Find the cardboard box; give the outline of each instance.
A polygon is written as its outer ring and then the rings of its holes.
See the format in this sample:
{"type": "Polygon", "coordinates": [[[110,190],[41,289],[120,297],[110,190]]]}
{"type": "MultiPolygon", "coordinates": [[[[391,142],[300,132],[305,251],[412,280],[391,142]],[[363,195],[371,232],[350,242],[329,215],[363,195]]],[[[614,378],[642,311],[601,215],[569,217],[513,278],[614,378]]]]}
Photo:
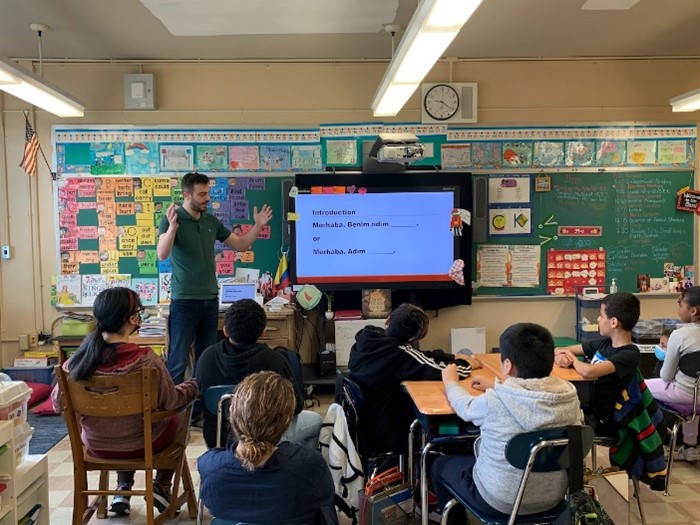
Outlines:
{"type": "Polygon", "coordinates": [[[52,366],[58,363],[57,357],[30,357],[23,353],[17,355],[14,360],[14,367],[23,368],[30,367],[43,367],[52,366]]]}
{"type": "Polygon", "coordinates": [[[462,327],[458,328],[451,328],[450,333],[450,353],[456,354],[461,350],[466,348],[475,354],[482,354],[486,353],[486,340],[484,327],[462,327]]]}

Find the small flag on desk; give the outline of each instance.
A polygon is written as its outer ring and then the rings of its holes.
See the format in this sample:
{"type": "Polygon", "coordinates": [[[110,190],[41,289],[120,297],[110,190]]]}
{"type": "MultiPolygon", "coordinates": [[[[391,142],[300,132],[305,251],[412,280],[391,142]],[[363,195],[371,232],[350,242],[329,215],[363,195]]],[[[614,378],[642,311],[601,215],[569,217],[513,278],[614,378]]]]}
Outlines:
{"type": "Polygon", "coordinates": [[[40,146],[37,136],[30,123],[27,117],[25,115],[25,120],[26,124],[25,129],[25,141],[23,158],[19,166],[30,176],[36,176],[38,172],[37,156],[40,146]]]}
{"type": "Polygon", "coordinates": [[[286,253],[283,252],[280,260],[274,280],[274,285],[275,291],[284,291],[285,288],[289,287],[291,283],[290,278],[288,265],[286,253]]]}

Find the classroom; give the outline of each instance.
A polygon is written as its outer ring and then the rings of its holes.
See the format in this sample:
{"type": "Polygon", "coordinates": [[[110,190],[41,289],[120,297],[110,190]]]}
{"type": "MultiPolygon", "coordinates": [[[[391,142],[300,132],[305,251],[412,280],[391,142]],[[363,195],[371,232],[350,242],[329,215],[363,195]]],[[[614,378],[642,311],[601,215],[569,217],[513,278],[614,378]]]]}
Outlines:
{"type": "MultiPolygon", "coordinates": [[[[362,142],[372,142],[376,129],[413,130],[434,149],[444,145],[451,130],[503,131],[534,130],[533,142],[551,129],[561,129],[572,140],[582,140],[586,129],[633,130],[634,138],[656,129],[659,143],[678,131],[688,143],[688,162],[672,165],[628,163],[616,169],[572,169],[563,164],[551,169],[531,163],[526,167],[467,167],[450,171],[471,172],[474,182],[494,176],[550,177],[556,187],[558,177],[613,177],[624,184],[626,175],[644,183],[674,180],[662,188],[675,192],[681,189],[672,173],[698,191],[697,112],[673,112],[669,99],[700,87],[700,41],[693,26],[700,18],[700,8],[694,0],[641,0],[626,10],[581,11],[584,0],[526,3],[519,0],[484,0],[452,45],[419,82],[478,84],[477,121],[466,123],[422,122],[423,96],[419,87],[395,116],[375,118],[370,103],[384,75],[403,30],[393,36],[379,24],[371,31],[307,30],[310,34],[290,35],[276,28],[258,27],[256,34],[232,34],[212,17],[197,16],[197,24],[214,26],[197,36],[173,36],[168,23],[184,30],[187,15],[158,12],[160,2],[125,0],[119,9],[84,0],[68,0],[64,12],[44,1],[29,7],[19,0],[12,0],[0,9],[0,54],[38,74],[40,61],[43,79],[84,104],[84,117],[61,118],[0,90],[0,245],[10,247],[0,262],[0,365],[9,368],[20,350],[21,335],[47,332],[63,310],[55,308],[55,280],[62,267],[59,185],[80,172],[59,173],[55,182],[40,153],[37,176],[31,178],[19,167],[26,144],[26,113],[52,171],[63,166],[56,146],[79,142],[78,133],[156,133],[164,132],[250,134],[255,138],[221,139],[221,144],[266,144],[258,136],[263,130],[276,135],[270,143],[305,144],[305,138],[279,138],[283,135],[309,133],[322,152],[319,173],[329,164],[323,136],[335,128],[356,128],[357,154],[362,155],[362,142]],[[154,109],[128,109],[125,105],[128,75],[145,75],[155,80],[154,109]],[[48,24],[47,29],[38,36],[29,23],[48,24]]],[[[430,329],[420,348],[450,350],[452,327],[483,327],[487,352],[499,346],[499,335],[512,323],[526,321],[546,326],[555,336],[576,339],[580,313],[573,293],[549,293],[543,265],[536,287],[483,287],[474,290],[468,303],[429,311],[430,329]]],[[[616,277],[621,290],[638,294],[642,319],[676,318],[678,293],[637,292],[638,274],[663,277],[661,265],[635,268],[636,247],[617,260],[620,275],[607,274],[598,291],[610,293],[611,277],[616,277]]],[[[662,215],[683,214],[684,225],[670,237],[684,245],[675,265],[699,267],[698,214],[664,208],[662,215]]],[[[417,3],[411,0],[367,1],[359,19],[389,18],[384,22],[407,26],[417,3]]],[[[289,166],[278,172],[273,168],[208,173],[222,182],[232,175],[254,185],[270,175],[269,191],[277,191],[281,180],[294,180],[295,171],[289,166]]],[[[256,255],[269,265],[259,269],[275,274],[285,221],[282,209],[275,209],[269,235],[256,255]]],[[[528,238],[485,236],[479,243],[491,246],[541,245],[535,223],[528,238]]],[[[478,243],[470,242],[467,280],[476,281],[478,243]]],[[[306,335],[299,350],[308,363],[317,360],[311,336],[306,335]]],[[[668,522],[687,523],[700,521],[697,511],[681,512],[668,522]]],[[[589,226],[615,225],[606,213],[597,209],[589,226]]],[[[160,180],[182,177],[184,171],[162,169],[160,180]]],[[[563,186],[588,188],[585,183],[569,178],[563,186]]],[[[559,217],[575,211],[553,203],[559,217]]],[[[417,242],[417,253],[430,254],[431,246],[417,242]]],[[[216,139],[192,139],[191,144],[215,144],[216,139]]],[[[545,265],[548,245],[544,244],[540,264],[545,265]]],[[[533,189],[532,206],[542,197],[533,189]]],[[[602,183],[606,190],[614,187],[609,179],[602,183]]],[[[176,141],[149,139],[161,145],[176,141]]],[[[585,208],[574,213],[587,217],[585,208]]]]}

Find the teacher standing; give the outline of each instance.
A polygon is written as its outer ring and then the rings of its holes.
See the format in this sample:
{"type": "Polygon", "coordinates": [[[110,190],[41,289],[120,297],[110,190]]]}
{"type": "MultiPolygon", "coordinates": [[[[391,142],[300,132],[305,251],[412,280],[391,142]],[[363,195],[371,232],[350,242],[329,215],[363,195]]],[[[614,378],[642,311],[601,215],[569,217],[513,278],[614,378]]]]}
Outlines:
{"type": "Polygon", "coordinates": [[[261,230],[272,218],[272,209],[266,204],[258,211],[257,206],[253,208],[254,227],[241,237],[234,234],[217,218],[207,211],[210,200],[210,180],[208,176],[200,173],[187,173],[182,180],[183,205],[170,205],[159,226],[159,239],[156,252],[160,261],[171,256],[172,268],[171,301],[169,309],[168,330],[169,334],[167,366],[174,383],[178,384],[183,381],[189,358],[189,348],[193,341],[195,345],[195,361],[207,347],[216,343],[218,316],[218,288],[216,273],[214,244],[216,239],[237,251],[245,251],[252,245],[261,230]]]}

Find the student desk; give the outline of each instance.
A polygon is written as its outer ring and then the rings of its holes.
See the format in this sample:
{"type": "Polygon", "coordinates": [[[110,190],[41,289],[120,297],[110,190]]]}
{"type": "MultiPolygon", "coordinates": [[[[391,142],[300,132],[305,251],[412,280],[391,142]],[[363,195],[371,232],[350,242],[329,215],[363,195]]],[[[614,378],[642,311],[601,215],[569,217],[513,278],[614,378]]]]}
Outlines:
{"type": "MultiPolygon", "coordinates": [[[[593,396],[594,380],[584,379],[574,368],[564,368],[554,365],[551,375],[570,382],[575,386],[582,408],[590,407],[593,396]]],[[[481,354],[477,356],[483,367],[482,371],[487,369],[502,380],[506,379],[501,370],[501,365],[500,354],[481,354]]],[[[474,372],[479,373],[481,369],[474,372]]]]}
{"type": "MultiPolygon", "coordinates": [[[[423,416],[421,424],[422,430],[422,444],[420,468],[421,482],[421,508],[426,510],[422,512],[421,521],[422,525],[428,525],[428,487],[426,463],[427,456],[433,446],[461,439],[474,439],[479,433],[471,433],[446,437],[432,436],[426,427],[428,418],[433,418],[441,416],[451,416],[455,414],[448,401],[442,381],[404,381],[402,385],[411,398],[418,412],[423,416]]],[[[409,477],[412,482],[413,432],[419,419],[412,425],[409,437],[409,477]]],[[[473,375],[480,375],[495,380],[496,374],[488,368],[484,367],[474,371],[473,375]]],[[[473,395],[482,395],[481,391],[475,390],[472,386],[472,381],[471,377],[459,382],[473,395]]]]}

